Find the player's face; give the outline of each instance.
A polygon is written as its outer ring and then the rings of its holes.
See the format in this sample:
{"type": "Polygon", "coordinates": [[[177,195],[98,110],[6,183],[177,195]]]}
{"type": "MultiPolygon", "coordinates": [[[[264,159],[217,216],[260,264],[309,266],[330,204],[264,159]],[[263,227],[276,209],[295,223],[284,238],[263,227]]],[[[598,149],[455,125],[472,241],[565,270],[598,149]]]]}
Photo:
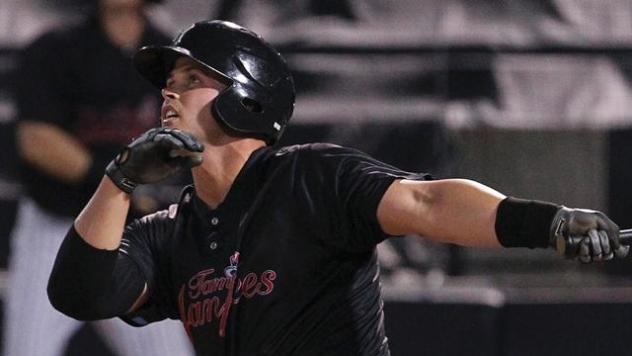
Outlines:
{"type": "Polygon", "coordinates": [[[199,139],[209,139],[209,136],[224,134],[211,113],[211,104],[218,94],[228,86],[219,81],[212,73],[202,66],[189,58],[181,57],[176,61],[173,69],[169,74],[162,94],[164,99],[161,112],[161,126],[177,128],[191,133],[199,139]]]}

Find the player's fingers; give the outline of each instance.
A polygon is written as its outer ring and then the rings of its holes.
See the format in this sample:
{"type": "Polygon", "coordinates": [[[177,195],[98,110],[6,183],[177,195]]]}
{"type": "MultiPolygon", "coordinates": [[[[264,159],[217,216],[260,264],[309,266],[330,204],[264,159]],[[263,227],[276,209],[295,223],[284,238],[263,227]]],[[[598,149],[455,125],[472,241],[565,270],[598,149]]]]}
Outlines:
{"type": "Polygon", "coordinates": [[[147,131],[142,135],[139,138],[145,137],[152,138],[158,133],[162,131],[162,129],[158,127],[156,127],[147,131]]]}
{"type": "Polygon", "coordinates": [[[156,135],[153,140],[155,142],[161,147],[169,149],[170,151],[180,149],[185,149],[184,143],[176,137],[170,134],[170,132],[161,132],[156,135]]]}
{"type": "Polygon", "coordinates": [[[176,137],[184,144],[184,147],[191,151],[200,152],[204,151],[204,146],[191,134],[177,129],[173,129],[169,132],[176,137]]]}
{"type": "Polygon", "coordinates": [[[610,240],[606,231],[600,230],[598,232],[600,240],[600,244],[602,248],[603,256],[603,260],[609,260],[615,257],[610,244],[610,240]]]}
{"type": "Polygon", "coordinates": [[[596,262],[602,261],[603,257],[603,253],[601,245],[600,238],[598,231],[595,229],[590,229],[588,232],[588,236],[590,243],[591,250],[592,260],[596,262]]]}
{"type": "Polygon", "coordinates": [[[203,159],[202,155],[200,154],[193,154],[189,153],[190,154],[181,156],[175,157],[172,161],[173,164],[183,168],[192,168],[201,164],[203,159]]]}
{"type": "Polygon", "coordinates": [[[612,250],[614,250],[618,249],[622,246],[620,243],[619,237],[620,231],[619,227],[615,224],[613,222],[614,226],[609,230],[607,230],[607,232],[611,246],[612,250]]]}
{"type": "Polygon", "coordinates": [[[581,240],[579,248],[579,258],[582,263],[590,263],[592,260],[591,255],[590,240],[589,238],[585,238],[581,240]]]}
{"type": "Polygon", "coordinates": [[[630,248],[630,246],[620,245],[619,247],[614,250],[614,253],[617,258],[624,258],[628,255],[630,248]]]}

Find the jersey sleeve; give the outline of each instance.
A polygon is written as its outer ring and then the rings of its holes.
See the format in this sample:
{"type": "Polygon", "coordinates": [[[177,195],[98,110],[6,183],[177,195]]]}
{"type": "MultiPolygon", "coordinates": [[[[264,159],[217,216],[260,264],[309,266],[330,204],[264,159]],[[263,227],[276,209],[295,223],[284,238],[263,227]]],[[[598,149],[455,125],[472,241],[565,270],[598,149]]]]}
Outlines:
{"type": "Polygon", "coordinates": [[[167,209],[144,217],[133,222],[126,227],[119,250],[136,264],[144,276],[147,283],[149,298],[141,308],[132,313],[124,315],[121,319],[134,326],[142,326],[149,323],[170,318],[177,319],[177,311],[174,307],[169,297],[170,283],[169,279],[167,246],[173,230],[175,220],[170,215],[167,209]]]}
{"type": "Polygon", "coordinates": [[[56,31],[44,35],[36,40],[22,51],[17,72],[16,89],[16,100],[20,120],[31,120],[61,124],[69,115],[68,94],[67,89],[74,81],[67,67],[63,49],[67,46],[56,31]]]}
{"type": "Polygon", "coordinates": [[[328,214],[333,226],[331,236],[326,237],[327,242],[336,245],[344,250],[361,252],[372,248],[388,236],[382,229],[377,218],[377,208],[385,192],[394,181],[399,179],[422,180],[430,180],[431,176],[424,173],[413,173],[404,171],[375,159],[358,150],[329,144],[318,144],[313,146],[315,158],[319,162],[313,162],[320,168],[311,172],[322,171],[317,175],[322,193],[327,198],[328,214]]]}

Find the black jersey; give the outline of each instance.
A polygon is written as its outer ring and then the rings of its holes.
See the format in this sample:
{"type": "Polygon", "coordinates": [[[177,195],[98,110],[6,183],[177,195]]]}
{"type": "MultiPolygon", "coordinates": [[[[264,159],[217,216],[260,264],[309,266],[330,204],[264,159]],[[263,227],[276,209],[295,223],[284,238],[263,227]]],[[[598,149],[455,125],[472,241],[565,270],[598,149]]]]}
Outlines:
{"type": "Polygon", "coordinates": [[[255,151],[241,170],[224,201],[216,210],[210,210],[195,194],[194,188],[186,189],[178,205],[135,222],[126,228],[122,250],[138,264],[148,280],[150,300],[138,311],[123,318],[131,324],[140,325],[166,318],[180,319],[191,338],[199,355],[345,355],[389,355],[387,340],[384,333],[382,306],[375,246],[388,236],[380,229],[376,214],[377,207],[385,191],[395,179],[427,179],[427,175],[407,173],[371,158],[357,150],[326,144],[311,144],[277,149],[266,147],[255,151]]]}

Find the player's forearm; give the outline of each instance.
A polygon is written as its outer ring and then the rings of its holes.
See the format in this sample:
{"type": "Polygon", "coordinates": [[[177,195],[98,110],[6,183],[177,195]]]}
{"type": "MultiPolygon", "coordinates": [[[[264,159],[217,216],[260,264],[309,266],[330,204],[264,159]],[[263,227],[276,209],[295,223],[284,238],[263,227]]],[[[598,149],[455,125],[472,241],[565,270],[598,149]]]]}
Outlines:
{"type": "Polygon", "coordinates": [[[68,183],[80,182],[87,174],[92,163],[91,155],[80,142],[60,128],[52,124],[32,121],[24,121],[19,124],[17,133],[17,144],[20,156],[28,163],[45,173],[61,181],[68,183]]]}
{"type": "Polygon", "coordinates": [[[94,247],[101,249],[114,250],[119,247],[126,219],[130,204],[130,197],[113,184],[109,178],[104,176],[95,193],[76,219],[74,224],[78,234],[88,243],[94,247]]]}

